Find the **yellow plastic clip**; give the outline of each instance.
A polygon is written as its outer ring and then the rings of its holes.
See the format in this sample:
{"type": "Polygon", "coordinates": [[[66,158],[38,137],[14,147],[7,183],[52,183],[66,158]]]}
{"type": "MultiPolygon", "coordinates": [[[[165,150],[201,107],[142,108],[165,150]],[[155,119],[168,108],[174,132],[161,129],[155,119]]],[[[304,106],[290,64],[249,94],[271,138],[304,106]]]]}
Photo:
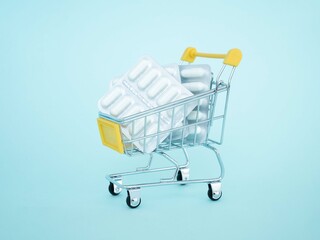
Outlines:
{"type": "Polygon", "coordinates": [[[185,61],[190,63],[194,62],[195,58],[198,57],[213,58],[224,59],[224,64],[236,67],[238,66],[242,58],[242,54],[240,50],[235,48],[236,49],[232,49],[226,54],[217,54],[205,53],[197,52],[196,48],[190,47],[188,47],[184,52],[181,58],[182,61],[185,61]]]}
{"type": "Polygon", "coordinates": [[[121,134],[120,125],[118,124],[102,118],[98,118],[97,121],[101,139],[103,144],[104,145],[122,154],[124,153],[124,149],[122,141],[121,134]]]}

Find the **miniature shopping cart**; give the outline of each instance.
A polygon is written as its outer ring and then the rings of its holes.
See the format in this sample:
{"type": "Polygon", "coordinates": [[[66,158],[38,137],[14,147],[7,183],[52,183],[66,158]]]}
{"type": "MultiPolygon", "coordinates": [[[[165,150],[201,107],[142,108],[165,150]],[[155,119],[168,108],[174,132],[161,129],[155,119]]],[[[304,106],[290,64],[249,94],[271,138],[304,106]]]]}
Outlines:
{"type": "Polygon", "coordinates": [[[224,176],[224,166],[220,155],[215,146],[222,144],[231,82],[235,69],[239,64],[243,55],[239,49],[232,49],[226,54],[210,54],[197,52],[196,48],[187,48],[181,58],[182,62],[193,63],[196,57],[215,58],[223,59],[223,64],[216,78],[212,77],[210,90],[160,106],[126,117],[120,119],[100,112],[98,120],[98,125],[101,138],[103,144],[121,153],[130,156],[143,155],[141,154],[149,155],[148,163],[146,167],[138,168],[134,171],[106,175],[106,179],[110,182],[109,187],[109,192],[113,195],[118,195],[123,189],[127,189],[127,195],[126,202],[129,207],[134,208],[138,207],[141,202],[140,189],[146,187],[152,187],[165,185],[199,183],[204,183],[208,184],[208,196],[211,200],[215,201],[220,199],[222,195],[221,182],[224,176]],[[186,148],[202,146],[212,151],[217,160],[220,170],[220,175],[214,178],[200,179],[189,179],[189,157],[186,148]],[[134,184],[124,184],[124,176],[158,172],[169,171],[173,172],[172,176],[155,182],[146,182],[134,184]],[[184,113],[184,119],[180,125],[174,124],[173,119],[170,128],[165,129],[161,129],[160,124],[162,114],[169,112],[174,120],[175,113],[179,111],[184,113]],[[121,130],[123,126],[131,126],[133,130],[136,121],[144,121],[144,126],[143,133],[138,136],[133,136],[129,138],[122,134],[121,130]],[[164,167],[151,168],[153,157],[155,153],[168,160],[173,166],[164,167]],[[134,145],[137,142],[143,143],[143,149],[146,149],[146,145],[150,139],[157,139],[157,148],[151,153],[147,153],[134,145]],[[185,162],[182,165],[167,153],[174,149],[181,149],[185,158],[185,162]],[[204,100],[208,102],[208,113],[205,119],[198,118],[199,108],[199,103],[204,100]],[[157,131],[152,133],[147,132],[146,124],[149,118],[156,118],[158,121],[157,131]],[[186,121],[188,105],[197,106],[194,111],[196,110],[196,120],[192,122],[186,121]],[[207,131],[205,137],[199,140],[196,133],[198,126],[204,126],[207,131]],[[192,139],[185,137],[187,131],[189,133],[195,131],[192,139]],[[217,102],[222,103],[222,110],[218,113],[217,109],[217,102]],[[172,137],[176,132],[181,133],[181,137],[177,139],[172,137]],[[210,128],[215,135],[214,139],[211,137],[210,128]],[[164,141],[160,141],[164,135],[168,136],[164,141]]]}

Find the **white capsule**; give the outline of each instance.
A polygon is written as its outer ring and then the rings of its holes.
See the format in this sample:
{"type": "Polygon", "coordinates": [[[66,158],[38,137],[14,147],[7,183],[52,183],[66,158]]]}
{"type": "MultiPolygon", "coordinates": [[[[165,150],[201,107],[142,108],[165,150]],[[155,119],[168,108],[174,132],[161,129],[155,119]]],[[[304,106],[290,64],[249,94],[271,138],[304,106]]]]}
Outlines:
{"type": "Polygon", "coordinates": [[[204,130],[202,126],[196,126],[196,128],[193,126],[189,128],[189,132],[190,136],[189,134],[188,138],[194,136],[195,134],[197,135],[201,133],[202,133],[203,129],[204,130]]]}
{"type": "Polygon", "coordinates": [[[208,72],[205,69],[201,68],[189,68],[187,69],[182,69],[180,73],[182,77],[187,78],[196,78],[206,76],[204,75],[208,72]]]}
{"type": "Polygon", "coordinates": [[[155,83],[151,85],[151,86],[147,92],[147,94],[149,98],[153,98],[159,94],[169,85],[168,80],[167,78],[162,78],[160,79],[155,83]]]}
{"type": "Polygon", "coordinates": [[[122,88],[118,87],[115,88],[104,97],[103,98],[101,101],[101,106],[105,108],[106,108],[114,103],[117,99],[121,98],[122,95],[124,90],[122,88]]]}
{"type": "Polygon", "coordinates": [[[175,99],[180,93],[179,89],[175,87],[170,88],[168,91],[163,92],[160,96],[157,101],[157,104],[160,105],[160,106],[168,103],[175,99]]]}
{"type": "Polygon", "coordinates": [[[125,114],[125,116],[130,116],[135,114],[139,112],[142,112],[142,108],[138,106],[134,106],[128,110],[125,114]]]}
{"type": "Polygon", "coordinates": [[[189,132],[189,136],[188,134],[187,140],[193,142],[195,139],[196,137],[196,142],[199,143],[203,142],[205,140],[206,136],[206,126],[202,124],[202,125],[197,126],[195,131],[195,127],[190,127],[189,132]]]}
{"type": "Polygon", "coordinates": [[[202,92],[208,90],[209,90],[209,86],[206,85],[206,84],[199,82],[190,82],[186,83],[181,84],[190,91],[193,92],[202,92]]]}
{"type": "Polygon", "coordinates": [[[142,61],[138,63],[139,64],[135,66],[133,70],[128,74],[128,78],[132,81],[137,80],[135,79],[148,69],[150,65],[149,61],[145,60],[142,60],[142,61]]]}
{"type": "Polygon", "coordinates": [[[199,107],[200,106],[204,107],[208,105],[209,101],[207,98],[202,98],[204,99],[200,99],[199,103],[199,107]]]}
{"type": "Polygon", "coordinates": [[[138,82],[138,87],[142,90],[149,86],[159,75],[160,74],[158,70],[154,69],[152,69],[148,72],[142,77],[141,78],[138,82]]]}
{"type": "Polygon", "coordinates": [[[198,116],[198,121],[202,121],[206,119],[207,117],[208,116],[204,113],[200,111],[192,111],[187,117],[187,120],[192,121],[196,121],[197,119],[198,116]],[[198,112],[198,114],[196,113],[198,112]]]}
{"type": "Polygon", "coordinates": [[[110,114],[116,117],[117,117],[121,114],[131,105],[132,101],[130,97],[126,96],[123,98],[114,105],[110,111],[110,114]]]}

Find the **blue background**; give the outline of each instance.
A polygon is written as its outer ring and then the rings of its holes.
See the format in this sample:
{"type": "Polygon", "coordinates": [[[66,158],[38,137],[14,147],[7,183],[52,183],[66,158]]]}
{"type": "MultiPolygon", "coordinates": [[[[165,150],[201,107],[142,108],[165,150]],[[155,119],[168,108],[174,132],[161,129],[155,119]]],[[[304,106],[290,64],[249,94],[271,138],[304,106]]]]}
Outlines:
{"type": "MultiPolygon", "coordinates": [[[[2,1],[0,5],[0,112],[0,239],[167,239],[320,239],[320,194],[319,93],[320,87],[319,70],[319,1],[193,1],[93,1],[2,1]],[[113,198],[108,192],[104,174],[131,169],[145,164],[145,159],[128,158],[102,146],[96,125],[97,101],[107,89],[110,80],[126,71],[144,54],[149,54],[162,64],[177,62],[186,46],[193,46],[202,51],[223,53],[234,47],[240,48],[244,56],[233,81],[224,144],[220,148],[226,169],[226,176],[223,182],[224,197],[218,202],[211,202],[206,195],[206,184],[143,189],[141,206],[134,211],[125,205],[125,193],[113,198]]],[[[208,152],[193,148],[190,152],[192,159],[191,176],[211,176],[214,172],[208,152]]]]}

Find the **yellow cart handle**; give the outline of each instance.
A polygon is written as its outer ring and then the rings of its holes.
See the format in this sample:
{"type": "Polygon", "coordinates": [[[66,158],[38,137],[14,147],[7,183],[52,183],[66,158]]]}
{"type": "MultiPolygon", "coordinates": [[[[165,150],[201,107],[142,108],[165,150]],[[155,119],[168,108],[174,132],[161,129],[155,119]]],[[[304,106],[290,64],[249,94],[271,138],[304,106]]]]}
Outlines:
{"type": "Polygon", "coordinates": [[[224,59],[224,64],[236,67],[238,66],[242,58],[242,54],[240,50],[235,48],[236,49],[233,49],[229,50],[227,54],[214,54],[197,52],[196,48],[190,47],[188,47],[184,52],[181,58],[182,61],[185,61],[191,63],[196,59],[194,58],[198,57],[213,58],[224,59]]]}

